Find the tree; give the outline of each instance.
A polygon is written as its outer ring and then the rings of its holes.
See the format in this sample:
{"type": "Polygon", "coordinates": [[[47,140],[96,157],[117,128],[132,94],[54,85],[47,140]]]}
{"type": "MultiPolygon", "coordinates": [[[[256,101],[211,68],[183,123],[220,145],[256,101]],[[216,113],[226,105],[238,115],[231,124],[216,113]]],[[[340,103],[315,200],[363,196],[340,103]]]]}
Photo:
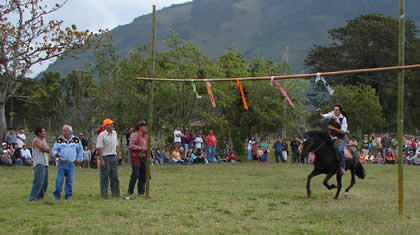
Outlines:
{"type": "Polygon", "coordinates": [[[361,137],[363,133],[368,133],[374,130],[382,124],[383,120],[382,111],[382,107],[379,102],[379,98],[376,94],[375,89],[368,85],[361,84],[357,85],[350,85],[344,86],[340,85],[335,88],[335,92],[325,110],[331,110],[335,104],[342,104],[344,111],[348,116],[348,122],[350,133],[350,135],[361,137]]]}
{"type": "MultiPolygon", "coordinates": [[[[8,99],[13,96],[20,96],[17,92],[23,81],[33,65],[56,58],[60,58],[72,52],[87,48],[92,45],[95,39],[98,35],[88,31],[78,31],[75,25],[62,29],[63,21],[55,20],[46,21],[45,18],[60,9],[68,1],[52,6],[48,6],[41,0],[11,0],[0,3],[0,99],[0,136],[4,135],[6,127],[5,105],[8,99]]],[[[99,30],[101,34],[106,31],[99,30]]]]}
{"type": "MultiPolygon", "coordinates": [[[[309,53],[305,61],[306,66],[309,66],[314,72],[318,72],[364,68],[371,68],[397,65],[398,61],[398,30],[399,20],[395,18],[378,14],[363,15],[351,20],[343,27],[329,30],[329,37],[333,42],[327,46],[322,46],[316,45],[309,53]]],[[[359,75],[353,75],[341,76],[340,79],[329,79],[328,82],[332,85],[349,85],[366,84],[371,86],[376,90],[380,103],[383,107],[385,122],[385,128],[389,128],[395,125],[396,116],[397,76],[397,72],[383,72],[359,75]]],[[[406,40],[406,64],[415,64],[420,63],[420,41],[417,37],[419,31],[413,20],[406,20],[406,32],[405,36],[406,40]]],[[[407,96],[411,91],[418,92],[420,73],[415,71],[406,71],[406,78],[407,96]]],[[[414,110],[420,110],[420,105],[412,99],[407,99],[406,95],[406,111],[409,107],[410,112],[406,112],[408,118],[414,110]]],[[[408,124],[415,124],[413,121],[408,124]]]]}

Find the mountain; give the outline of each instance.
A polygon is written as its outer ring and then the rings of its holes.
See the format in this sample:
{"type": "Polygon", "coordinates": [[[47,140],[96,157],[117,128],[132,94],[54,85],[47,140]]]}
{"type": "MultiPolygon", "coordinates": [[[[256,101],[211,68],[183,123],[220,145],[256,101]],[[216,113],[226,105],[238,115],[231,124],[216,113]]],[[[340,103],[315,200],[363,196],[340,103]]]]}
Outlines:
{"type": "MultiPolygon", "coordinates": [[[[294,72],[304,69],[303,62],[309,49],[315,44],[324,45],[330,42],[328,38],[328,30],[335,27],[343,27],[347,21],[362,14],[379,13],[396,17],[399,16],[399,2],[394,0],[259,0],[195,0],[189,3],[173,5],[157,12],[157,32],[158,48],[162,46],[162,41],[167,39],[172,28],[181,39],[191,42],[205,54],[212,58],[222,55],[227,48],[232,47],[243,53],[246,58],[263,57],[277,62],[281,61],[287,48],[288,60],[294,72]]],[[[152,21],[152,14],[137,17],[131,24],[119,26],[110,31],[120,56],[124,57],[140,43],[147,43],[151,41],[152,21]]],[[[84,69],[88,63],[95,62],[91,53],[84,53],[74,58],[68,57],[63,60],[59,60],[49,66],[47,71],[58,71],[65,75],[76,69],[84,69]]],[[[416,0],[406,0],[407,18],[416,21],[420,26],[420,1],[416,0]]]]}

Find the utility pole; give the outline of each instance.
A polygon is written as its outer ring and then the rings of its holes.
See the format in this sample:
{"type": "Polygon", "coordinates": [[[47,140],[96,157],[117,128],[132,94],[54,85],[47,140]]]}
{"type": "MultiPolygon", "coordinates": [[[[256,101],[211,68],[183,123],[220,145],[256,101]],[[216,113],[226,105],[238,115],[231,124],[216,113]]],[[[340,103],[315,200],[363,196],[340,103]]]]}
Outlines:
{"type": "MultiPolygon", "coordinates": [[[[154,87],[154,81],[151,81],[149,85],[148,109],[148,136],[149,136],[147,145],[146,166],[146,199],[150,199],[150,180],[151,176],[150,169],[150,159],[152,152],[151,146],[152,147],[151,143],[153,139],[153,119],[154,87]]],[[[156,7],[157,6],[153,5],[153,9],[152,34],[152,77],[155,77],[155,46],[156,24],[156,7]]]]}
{"type": "MultiPolygon", "coordinates": [[[[404,99],[404,69],[400,69],[398,75],[398,102],[397,119],[398,145],[397,149],[398,161],[398,197],[399,215],[402,216],[404,215],[404,202],[403,179],[403,139],[404,125],[403,121],[404,99]]],[[[399,36],[398,59],[398,65],[401,66],[405,64],[404,55],[405,57],[405,0],[399,0],[400,9],[399,28],[399,36]]]]}

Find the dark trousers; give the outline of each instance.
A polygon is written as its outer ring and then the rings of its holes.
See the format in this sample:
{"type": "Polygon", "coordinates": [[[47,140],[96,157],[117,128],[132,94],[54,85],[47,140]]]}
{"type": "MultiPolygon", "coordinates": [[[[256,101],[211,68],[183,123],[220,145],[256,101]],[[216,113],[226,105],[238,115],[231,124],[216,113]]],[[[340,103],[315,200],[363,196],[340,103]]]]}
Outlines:
{"type": "Polygon", "coordinates": [[[286,162],[285,161],[282,156],[282,152],[275,151],[275,153],[276,163],[277,161],[278,163],[280,158],[282,162],[286,162]]]}
{"type": "Polygon", "coordinates": [[[132,172],[129,183],[128,192],[128,193],[133,195],[136,182],[137,181],[138,194],[144,194],[145,190],[146,176],[146,165],[147,163],[145,158],[140,158],[140,166],[136,166],[135,164],[132,164],[132,172]]]}
{"type": "Polygon", "coordinates": [[[43,166],[39,164],[34,167],[34,179],[31,192],[29,198],[30,201],[44,198],[44,196],[46,192],[48,184],[48,166],[43,166]]]}
{"type": "Polygon", "coordinates": [[[103,157],[105,165],[105,167],[100,167],[100,189],[102,198],[107,199],[108,195],[108,185],[110,185],[111,191],[113,197],[119,197],[120,195],[120,191],[118,175],[118,160],[116,156],[114,155],[110,155],[112,156],[105,156],[103,157]]]}

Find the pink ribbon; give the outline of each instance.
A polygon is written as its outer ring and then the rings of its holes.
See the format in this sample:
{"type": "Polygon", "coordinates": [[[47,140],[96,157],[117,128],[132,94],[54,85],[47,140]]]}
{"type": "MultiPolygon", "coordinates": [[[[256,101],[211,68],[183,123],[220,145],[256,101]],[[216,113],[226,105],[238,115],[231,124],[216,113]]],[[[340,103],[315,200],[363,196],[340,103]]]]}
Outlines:
{"type": "Polygon", "coordinates": [[[272,88],[274,86],[274,82],[276,82],[277,87],[279,88],[281,93],[287,100],[289,104],[293,107],[295,107],[292,101],[289,97],[284,89],[282,88],[277,80],[274,80],[275,77],[273,75],[271,78],[271,84],[270,84],[272,88]]]}

